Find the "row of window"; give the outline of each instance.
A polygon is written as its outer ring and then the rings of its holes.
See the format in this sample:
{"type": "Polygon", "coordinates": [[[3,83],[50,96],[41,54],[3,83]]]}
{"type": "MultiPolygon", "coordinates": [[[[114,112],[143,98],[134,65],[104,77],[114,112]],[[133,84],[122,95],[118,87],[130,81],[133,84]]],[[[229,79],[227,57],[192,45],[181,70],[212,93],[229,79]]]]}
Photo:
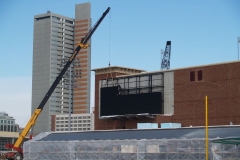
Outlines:
{"type": "Polygon", "coordinates": [[[52,28],[54,28],[59,29],[63,31],[74,32],[73,30],[75,29],[72,27],[67,28],[62,25],[54,25],[53,23],[52,28]]]}
{"type": "MultiPolygon", "coordinates": [[[[52,16],[52,19],[60,21],[64,21],[64,19],[54,16],[52,16]]],[[[74,24],[74,22],[69,20],[65,19],[65,22],[70,24],[74,24]]]]}
{"type": "Polygon", "coordinates": [[[8,138],[4,137],[6,138],[0,138],[0,151],[10,151],[13,149],[9,149],[5,147],[5,144],[12,144],[13,139],[12,138],[8,138]]]}
{"type": "MultiPolygon", "coordinates": [[[[85,120],[81,121],[83,120],[80,120],[76,121],[71,121],[71,123],[90,123],[90,120],[85,120]]],[[[57,125],[59,123],[65,123],[63,122],[68,123],[68,121],[56,121],[57,125]]]]}
{"type": "Polygon", "coordinates": [[[66,43],[67,45],[70,45],[70,46],[66,46],[66,45],[60,44],[60,43],[56,44],[57,42],[53,42],[51,45],[54,47],[60,47],[60,48],[63,48],[64,47],[64,49],[69,49],[69,50],[73,50],[73,45],[66,43]],[[71,47],[72,46],[72,47],[71,47]]]}
{"type": "Polygon", "coordinates": [[[14,121],[12,120],[1,120],[0,122],[3,124],[14,124],[14,121]]]}
{"type": "MultiPolygon", "coordinates": [[[[90,116],[83,116],[81,117],[71,117],[71,119],[90,119],[90,116]]],[[[64,120],[65,118],[65,120],[69,118],[67,117],[56,117],[56,120],[64,120]]]]}
{"type": "MultiPolygon", "coordinates": [[[[90,127],[90,124],[71,124],[71,127],[83,127],[81,126],[86,127],[86,126],[90,127]]],[[[56,127],[68,127],[68,125],[56,125],[56,127]]]]}
{"type": "Polygon", "coordinates": [[[17,132],[18,131],[18,127],[15,125],[16,126],[12,125],[0,125],[0,131],[14,132],[17,132]]]}
{"type": "Polygon", "coordinates": [[[63,36],[63,35],[72,37],[73,40],[73,36],[74,37],[72,33],[70,34],[60,31],[52,30],[53,34],[55,34],[55,36],[61,36],[59,35],[63,36]]]}

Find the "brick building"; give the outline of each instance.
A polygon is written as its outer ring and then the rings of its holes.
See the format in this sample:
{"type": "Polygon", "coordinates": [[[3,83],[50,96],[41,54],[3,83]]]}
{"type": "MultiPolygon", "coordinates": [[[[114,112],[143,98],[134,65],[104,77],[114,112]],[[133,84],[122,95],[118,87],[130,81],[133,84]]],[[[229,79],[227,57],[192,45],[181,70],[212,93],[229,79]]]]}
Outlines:
{"type": "Polygon", "coordinates": [[[205,96],[208,95],[209,117],[209,126],[219,125],[240,124],[240,114],[239,110],[240,100],[240,70],[237,69],[240,67],[240,61],[235,62],[230,62],[185,68],[154,72],[145,72],[141,70],[134,70],[137,72],[122,72],[122,70],[127,71],[129,68],[116,67],[94,69],[95,73],[95,130],[116,129],[132,129],[137,128],[137,123],[158,123],[160,127],[160,123],[181,123],[182,127],[197,126],[205,126],[205,96]],[[99,117],[100,97],[100,82],[101,80],[110,78],[117,79],[126,77],[157,74],[164,74],[162,82],[163,80],[164,84],[162,91],[164,95],[163,98],[163,102],[164,114],[158,114],[151,117],[136,117],[108,118],[99,117]],[[167,87],[169,91],[166,91],[165,85],[172,81],[174,86],[168,85],[167,87]],[[112,70],[115,68],[115,71],[112,70]]]}

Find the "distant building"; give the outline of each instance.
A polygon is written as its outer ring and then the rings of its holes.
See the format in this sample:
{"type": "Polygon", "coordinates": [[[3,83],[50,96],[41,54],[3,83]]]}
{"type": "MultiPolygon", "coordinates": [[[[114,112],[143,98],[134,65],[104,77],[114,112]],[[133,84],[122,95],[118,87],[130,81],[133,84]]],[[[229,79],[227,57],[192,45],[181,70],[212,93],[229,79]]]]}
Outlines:
{"type": "Polygon", "coordinates": [[[14,118],[9,116],[8,114],[4,112],[0,112],[0,151],[11,151],[11,149],[9,149],[5,148],[5,144],[9,143],[13,144],[18,137],[19,135],[19,127],[16,123],[15,125],[15,120],[14,118]]]}
{"type": "Polygon", "coordinates": [[[0,131],[9,132],[17,132],[19,131],[19,127],[16,123],[15,125],[15,119],[12,117],[8,116],[8,114],[4,112],[0,112],[0,131]]]}
{"type": "MultiPolygon", "coordinates": [[[[85,114],[71,114],[71,125],[70,130],[73,131],[85,131],[94,130],[94,117],[93,113],[87,113],[85,114]]],[[[51,116],[52,120],[51,131],[67,131],[69,130],[68,123],[69,125],[68,118],[69,120],[69,115],[67,114],[61,114],[59,115],[53,115],[51,116]]]]}
{"type": "MultiPolygon", "coordinates": [[[[84,3],[75,5],[75,18],[71,18],[57,14],[48,11],[47,13],[34,16],[34,27],[33,50],[33,65],[32,88],[32,114],[40,103],[50,87],[60,72],[78,44],[81,40],[91,28],[90,9],[90,3],[84,3]]],[[[37,120],[34,129],[35,133],[43,132],[51,130],[51,115],[61,114],[65,114],[69,112],[69,105],[71,109],[71,113],[80,114],[90,113],[90,68],[91,64],[90,58],[91,48],[82,49],[76,57],[74,63],[65,74],[62,80],[55,89],[37,120]],[[72,76],[70,81],[70,70],[72,76]]]]}

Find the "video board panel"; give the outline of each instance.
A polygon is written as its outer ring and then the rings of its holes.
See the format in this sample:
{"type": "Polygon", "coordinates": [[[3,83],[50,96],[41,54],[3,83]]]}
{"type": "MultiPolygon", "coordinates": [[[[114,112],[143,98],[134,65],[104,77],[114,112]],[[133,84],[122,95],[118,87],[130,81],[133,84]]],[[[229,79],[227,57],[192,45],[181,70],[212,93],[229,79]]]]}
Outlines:
{"type": "Polygon", "coordinates": [[[100,117],[110,116],[121,115],[119,116],[128,115],[149,114],[163,114],[162,97],[162,92],[150,92],[146,93],[130,94],[121,94],[122,92],[120,87],[118,86],[113,86],[111,87],[104,87],[100,89],[100,117]]]}

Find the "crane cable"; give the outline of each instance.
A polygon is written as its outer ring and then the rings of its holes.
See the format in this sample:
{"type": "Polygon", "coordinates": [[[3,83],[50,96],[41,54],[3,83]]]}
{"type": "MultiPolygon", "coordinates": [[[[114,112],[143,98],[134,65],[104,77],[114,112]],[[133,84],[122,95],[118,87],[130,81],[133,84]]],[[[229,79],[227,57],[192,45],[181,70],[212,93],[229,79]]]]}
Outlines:
{"type": "MultiPolygon", "coordinates": [[[[113,79],[112,72],[110,66],[111,65],[110,62],[110,57],[111,59],[110,55],[111,51],[110,50],[110,44],[111,30],[111,12],[110,10],[109,17],[109,47],[108,51],[109,53],[109,62],[108,67],[109,65],[109,71],[111,75],[111,77],[110,77],[112,80],[112,85],[113,83],[113,79]]],[[[108,78],[108,74],[107,72],[107,76],[106,81],[108,78]]]]}

